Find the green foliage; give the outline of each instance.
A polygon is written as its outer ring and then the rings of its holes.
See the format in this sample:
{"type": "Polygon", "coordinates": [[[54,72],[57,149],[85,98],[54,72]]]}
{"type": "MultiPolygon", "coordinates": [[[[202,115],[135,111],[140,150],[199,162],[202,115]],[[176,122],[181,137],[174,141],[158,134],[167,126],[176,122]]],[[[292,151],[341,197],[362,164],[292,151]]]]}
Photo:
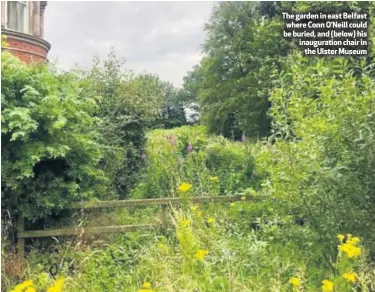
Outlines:
{"type": "Polygon", "coordinates": [[[338,232],[357,233],[371,242],[374,240],[373,233],[368,231],[374,223],[374,163],[375,139],[373,134],[375,130],[374,108],[375,96],[375,81],[371,76],[375,66],[367,66],[364,59],[361,78],[357,79],[349,69],[349,62],[343,58],[330,59],[324,58],[318,60],[305,58],[297,54],[290,57],[289,70],[280,76],[278,84],[271,96],[272,105],[271,112],[274,122],[273,142],[258,160],[265,162],[262,168],[269,176],[267,192],[272,196],[281,199],[293,213],[306,218],[319,233],[322,241],[338,232]]]}
{"type": "Polygon", "coordinates": [[[198,99],[198,95],[203,78],[203,72],[200,66],[196,65],[193,69],[193,71],[187,73],[187,75],[182,79],[184,80],[183,87],[179,92],[178,95],[179,100],[185,105],[185,107],[189,109],[191,113],[190,121],[194,123],[199,121],[199,110],[198,99]]]}
{"type": "Polygon", "coordinates": [[[98,128],[101,135],[100,143],[105,147],[104,155],[101,161],[101,166],[110,177],[111,185],[111,191],[115,196],[126,197],[129,190],[137,180],[137,173],[142,164],[141,159],[141,155],[145,139],[146,122],[151,119],[149,110],[141,98],[137,99],[138,84],[130,81],[132,74],[124,68],[125,61],[117,57],[115,53],[111,51],[106,60],[102,61],[98,58],[94,58],[92,67],[88,70],[78,70],[76,74],[84,91],[87,96],[100,96],[99,105],[98,109],[94,114],[103,121],[98,128]]]}
{"type": "Polygon", "coordinates": [[[95,128],[100,121],[92,116],[97,109],[97,104],[95,99],[85,96],[76,81],[68,75],[58,75],[48,70],[47,66],[27,66],[7,53],[2,53],[1,89],[2,107],[2,207],[13,212],[21,211],[24,216],[31,219],[42,217],[46,214],[50,214],[52,210],[61,208],[71,201],[84,200],[97,196],[105,190],[106,178],[105,174],[98,166],[103,153],[101,146],[98,142],[99,136],[95,128]]]}
{"type": "Polygon", "coordinates": [[[84,200],[96,197],[102,198],[126,197],[138,178],[138,172],[144,162],[142,158],[145,139],[145,131],[150,128],[161,127],[173,127],[185,123],[184,111],[178,99],[178,92],[172,85],[151,75],[135,76],[124,68],[124,61],[116,57],[113,51],[105,61],[95,58],[92,67],[88,70],[76,70],[70,73],[57,74],[53,69],[42,66],[25,66],[8,54],[4,54],[2,81],[2,118],[3,202],[3,206],[12,210],[20,210],[29,219],[41,218],[55,210],[60,209],[71,201],[84,200]]]}
{"type": "Polygon", "coordinates": [[[202,116],[202,121],[208,128],[210,132],[237,139],[244,133],[248,136],[254,137],[267,135],[270,127],[270,120],[266,114],[269,107],[268,96],[271,83],[270,72],[276,68],[280,68],[280,64],[288,49],[288,43],[282,39],[282,22],[278,19],[264,20],[259,12],[259,4],[255,2],[223,2],[215,6],[210,22],[206,26],[207,37],[204,46],[204,50],[207,55],[197,68],[186,77],[184,86],[188,96],[195,96],[199,103],[202,116]]]}
{"type": "MultiPolygon", "coordinates": [[[[247,136],[255,138],[269,136],[271,128],[271,117],[267,114],[271,105],[269,98],[274,83],[278,78],[273,72],[283,72],[285,59],[296,47],[293,43],[285,40],[282,36],[284,25],[282,20],[281,13],[286,11],[293,12],[309,12],[313,13],[326,12],[336,13],[346,11],[367,12],[372,16],[374,4],[370,2],[346,2],[336,1],[327,3],[319,1],[309,2],[274,2],[221,2],[215,6],[210,20],[206,27],[206,40],[204,44],[204,51],[206,55],[197,67],[185,77],[183,95],[186,100],[198,103],[201,114],[201,122],[208,127],[210,133],[220,134],[230,138],[239,139],[243,133],[247,136]]],[[[373,62],[374,54],[370,54],[366,64],[373,62]]],[[[356,59],[352,59],[353,67],[359,68],[356,59]]],[[[372,26],[369,31],[374,31],[372,26]]]]}
{"type": "MultiPolygon", "coordinates": [[[[370,292],[374,287],[374,275],[370,265],[366,265],[364,259],[347,257],[343,254],[332,260],[323,257],[324,247],[317,243],[318,235],[311,228],[294,225],[290,217],[273,214],[271,210],[265,214],[264,209],[269,207],[269,203],[238,202],[234,205],[218,204],[174,208],[167,213],[170,224],[167,234],[163,235],[158,232],[148,232],[103,237],[89,246],[81,239],[65,244],[55,244],[55,254],[32,251],[28,259],[29,267],[23,279],[32,279],[37,287],[43,288],[53,281],[48,273],[55,264],[57,275],[65,279],[63,291],[116,291],[120,290],[139,291],[144,282],[150,282],[153,291],[239,291],[292,291],[292,287],[288,282],[291,277],[297,277],[303,281],[299,291],[320,291],[321,281],[325,279],[333,280],[339,292],[351,292],[354,285],[345,282],[342,276],[344,272],[355,271],[360,279],[354,286],[363,291],[370,292]],[[258,209],[263,209],[263,215],[257,222],[257,229],[252,229],[251,218],[258,209]],[[198,256],[200,251],[208,252],[202,257],[198,256]],[[334,269],[327,268],[331,265],[335,265],[334,269]]],[[[333,240],[333,255],[337,255],[338,240],[333,240]]],[[[14,286],[5,282],[4,288],[14,286]]],[[[126,224],[129,218],[124,218],[122,224],[126,224]]]]}
{"type": "Polygon", "coordinates": [[[181,126],[186,124],[186,119],[182,101],[180,99],[179,93],[177,89],[173,87],[171,83],[162,81],[157,76],[149,74],[145,74],[136,77],[136,79],[139,83],[140,88],[150,93],[147,102],[148,105],[150,99],[152,100],[151,104],[156,111],[155,120],[151,122],[149,127],[154,128],[172,128],[181,126]]]}
{"type": "MultiPolygon", "coordinates": [[[[86,245],[80,237],[78,244],[57,244],[53,256],[34,249],[29,256],[29,268],[22,277],[34,280],[36,287],[43,289],[53,281],[43,263],[46,258],[59,263],[59,275],[66,277],[65,291],[139,291],[144,282],[150,282],[153,291],[321,291],[322,280],[331,281],[335,291],[373,291],[375,280],[374,268],[375,176],[375,69],[372,53],[366,58],[306,58],[290,50],[294,46],[281,39],[280,11],[309,12],[367,11],[374,15],[375,4],[367,2],[222,2],[215,7],[211,21],[207,26],[206,56],[185,79],[184,90],[178,92],[169,84],[151,75],[136,76],[125,70],[121,61],[112,53],[102,67],[99,59],[89,71],[59,75],[41,67],[24,67],[5,53],[3,58],[2,95],[3,204],[21,209],[30,218],[36,217],[35,209],[45,214],[69,201],[89,198],[104,190],[124,197],[129,193],[134,198],[177,196],[225,195],[232,193],[249,193],[262,200],[258,202],[241,201],[229,204],[210,204],[174,206],[167,210],[168,231],[110,236],[86,245]],[[146,130],[158,127],[174,127],[184,123],[181,108],[198,100],[206,126],[186,126],[169,130],[157,129],[145,134],[146,130]],[[244,134],[254,137],[272,134],[261,143],[232,142],[221,136],[212,136],[212,131],[235,139],[244,134]],[[343,248],[351,236],[337,236],[338,232],[360,236],[355,243],[356,256],[350,256],[343,248]],[[344,278],[347,273],[357,274],[354,283],[344,278]],[[105,188],[106,176],[112,184],[111,192],[105,188]],[[184,182],[185,190],[176,190],[184,182]]],[[[93,212],[87,225],[104,224],[161,223],[157,207],[136,210],[93,212]]],[[[3,287],[12,288],[15,279],[2,277],[3,287]]]]}
{"type": "Polygon", "coordinates": [[[116,56],[115,52],[111,51],[106,60],[102,61],[98,58],[94,59],[93,66],[88,70],[79,70],[77,73],[81,80],[80,83],[88,96],[101,96],[99,103],[99,109],[96,114],[102,121],[99,130],[102,136],[101,143],[106,146],[105,156],[102,160],[102,167],[111,177],[112,191],[121,198],[127,197],[130,190],[138,180],[138,172],[144,163],[142,158],[145,139],[145,131],[150,128],[163,127],[168,128],[178,126],[185,123],[185,113],[177,98],[177,90],[169,83],[161,81],[158,77],[150,74],[136,76],[126,69],[124,60],[116,56]]]}
{"type": "Polygon", "coordinates": [[[133,192],[133,196],[138,198],[164,197],[169,195],[176,196],[176,189],[181,183],[186,182],[193,185],[192,191],[194,195],[198,196],[207,194],[214,195],[232,193],[238,191],[243,191],[251,186],[255,186],[257,180],[253,175],[253,170],[255,163],[250,146],[246,143],[231,142],[222,137],[213,137],[208,135],[205,128],[201,126],[185,126],[171,130],[155,130],[148,135],[148,143],[146,151],[146,155],[147,165],[142,178],[141,182],[133,192]],[[193,149],[189,154],[187,148],[190,143],[193,149]]]}

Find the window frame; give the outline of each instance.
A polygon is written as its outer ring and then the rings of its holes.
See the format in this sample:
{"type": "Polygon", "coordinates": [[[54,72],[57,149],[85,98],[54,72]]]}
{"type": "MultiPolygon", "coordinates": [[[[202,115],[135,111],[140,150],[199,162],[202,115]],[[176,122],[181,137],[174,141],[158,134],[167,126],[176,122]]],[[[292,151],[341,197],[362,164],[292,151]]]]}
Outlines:
{"type": "Polygon", "coordinates": [[[26,1],[7,1],[6,10],[6,17],[7,29],[18,32],[23,33],[28,33],[29,25],[29,14],[28,16],[29,11],[28,2],[26,1]],[[15,19],[16,20],[12,20],[14,15],[15,19]]]}

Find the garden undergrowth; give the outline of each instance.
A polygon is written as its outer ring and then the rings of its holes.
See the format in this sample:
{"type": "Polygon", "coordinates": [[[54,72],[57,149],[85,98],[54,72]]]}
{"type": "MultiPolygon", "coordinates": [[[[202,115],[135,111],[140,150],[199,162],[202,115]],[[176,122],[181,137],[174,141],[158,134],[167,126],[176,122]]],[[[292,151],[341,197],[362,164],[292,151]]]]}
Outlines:
{"type": "MultiPolygon", "coordinates": [[[[161,196],[168,186],[167,196],[229,195],[235,192],[261,197],[257,202],[245,201],[211,204],[188,204],[167,208],[168,227],[166,231],[138,232],[124,234],[89,236],[51,240],[43,244],[43,240],[36,241],[28,256],[26,268],[15,277],[6,273],[3,282],[4,291],[11,291],[19,282],[31,280],[35,291],[45,291],[60,282],[63,291],[259,291],[352,291],[360,287],[361,291],[373,291],[374,276],[361,238],[351,235],[355,240],[352,245],[356,253],[350,256],[339,248],[343,244],[341,235],[333,234],[331,242],[320,242],[320,235],[308,219],[299,217],[289,211],[282,200],[268,197],[262,190],[262,175],[256,173],[255,156],[261,146],[229,141],[220,137],[208,137],[203,127],[183,127],[175,130],[157,130],[149,134],[147,157],[148,163],[143,175],[144,179],[133,191],[133,198],[161,196]],[[226,159],[218,160],[224,151],[226,159]],[[193,152],[188,149],[189,145],[193,146],[193,152]],[[250,156],[245,159],[242,155],[250,156]]],[[[109,210],[76,214],[84,226],[151,223],[160,223],[160,209],[156,207],[146,208],[109,210]]],[[[23,285],[24,291],[32,286],[23,285]]]]}

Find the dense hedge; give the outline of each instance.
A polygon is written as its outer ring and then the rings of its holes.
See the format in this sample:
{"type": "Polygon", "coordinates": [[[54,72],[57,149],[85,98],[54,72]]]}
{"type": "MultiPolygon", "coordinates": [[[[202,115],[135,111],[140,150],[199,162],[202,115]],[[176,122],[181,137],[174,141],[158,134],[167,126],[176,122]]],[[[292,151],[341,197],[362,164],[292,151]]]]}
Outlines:
{"type": "Polygon", "coordinates": [[[28,66],[23,64],[17,59],[6,53],[2,53],[1,91],[2,107],[2,203],[3,209],[14,211],[21,211],[27,218],[37,218],[49,213],[55,208],[60,208],[71,201],[87,199],[95,196],[104,191],[107,180],[106,176],[99,166],[99,162],[103,156],[103,150],[97,142],[99,137],[96,128],[100,121],[93,116],[97,108],[97,102],[93,98],[85,96],[77,83],[67,75],[58,75],[43,65],[28,66]]]}
{"type": "Polygon", "coordinates": [[[160,127],[172,127],[186,122],[182,106],[177,99],[177,90],[170,84],[152,75],[137,76],[126,70],[124,62],[112,51],[106,60],[94,59],[92,67],[84,70],[78,68],[69,72],[57,73],[53,66],[39,65],[26,65],[7,53],[2,54],[2,203],[3,209],[16,213],[21,211],[26,218],[32,219],[41,218],[64,207],[68,203],[79,200],[125,198],[138,179],[138,173],[143,164],[145,133],[149,128],[160,127]]]}

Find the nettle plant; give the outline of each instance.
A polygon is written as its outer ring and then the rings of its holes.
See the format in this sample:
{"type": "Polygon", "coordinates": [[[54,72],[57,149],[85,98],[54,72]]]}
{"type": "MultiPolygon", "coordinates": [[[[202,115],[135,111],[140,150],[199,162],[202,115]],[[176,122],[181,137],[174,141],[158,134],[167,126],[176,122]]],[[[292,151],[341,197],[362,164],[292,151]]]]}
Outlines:
{"type": "Polygon", "coordinates": [[[25,65],[8,53],[2,53],[1,89],[2,109],[2,133],[1,137],[2,157],[2,207],[14,213],[21,212],[26,218],[33,219],[42,217],[72,201],[86,199],[104,191],[106,180],[104,173],[98,166],[102,153],[101,146],[97,143],[98,133],[95,128],[99,121],[93,114],[97,107],[95,100],[85,95],[78,85],[78,81],[70,74],[57,74],[44,65],[25,65]]]}

